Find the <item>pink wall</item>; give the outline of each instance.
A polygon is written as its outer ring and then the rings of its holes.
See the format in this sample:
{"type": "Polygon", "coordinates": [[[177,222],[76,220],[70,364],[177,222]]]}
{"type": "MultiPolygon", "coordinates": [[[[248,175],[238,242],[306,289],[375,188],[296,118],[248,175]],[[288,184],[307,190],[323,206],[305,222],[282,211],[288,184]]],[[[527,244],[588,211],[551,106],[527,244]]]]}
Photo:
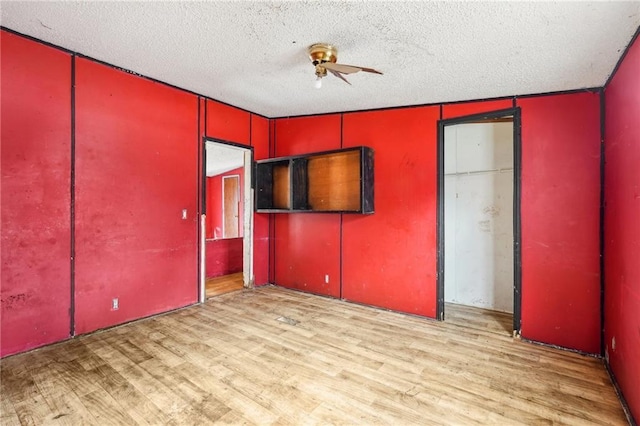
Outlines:
{"type": "Polygon", "coordinates": [[[71,55],[49,47],[35,43],[5,31],[0,31],[0,43],[2,47],[0,108],[2,120],[1,133],[2,146],[1,155],[1,284],[0,357],[67,338],[70,333],[70,260],[71,246],[70,212],[71,88],[71,55]]]}
{"type": "Polygon", "coordinates": [[[636,421],[640,420],[640,40],[636,38],[610,83],[605,89],[605,244],[604,252],[605,268],[605,342],[608,361],[636,421]]]}

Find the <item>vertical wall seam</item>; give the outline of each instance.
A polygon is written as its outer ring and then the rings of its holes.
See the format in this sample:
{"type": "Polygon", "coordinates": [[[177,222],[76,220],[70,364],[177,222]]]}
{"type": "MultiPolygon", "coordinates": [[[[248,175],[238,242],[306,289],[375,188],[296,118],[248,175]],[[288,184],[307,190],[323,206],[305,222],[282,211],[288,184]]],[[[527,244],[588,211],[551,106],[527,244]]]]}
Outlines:
{"type": "MultiPolygon", "coordinates": [[[[200,301],[200,287],[202,278],[201,269],[202,262],[204,262],[201,244],[201,232],[202,234],[201,223],[203,200],[197,200],[196,204],[197,212],[197,233],[196,237],[197,247],[197,275],[196,296],[196,300],[200,301]]],[[[200,146],[202,140],[201,127],[201,97],[197,96],[197,141],[196,146],[198,159],[197,162],[196,178],[197,182],[197,199],[202,197],[203,191],[202,179],[200,176],[200,172],[202,169],[203,158],[200,146]]]]}
{"type": "Polygon", "coordinates": [[[444,128],[440,121],[443,120],[443,104],[439,104],[439,121],[436,128],[437,134],[436,156],[437,164],[437,179],[436,183],[437,187],[437,201],[443,205],[438,204],[436,211],[436,235],[438,240],[436,250],[437,257],[436,266],[437,269],[436,274],[437,278],[436,287],[436,319],[444,321],[444,240],[444,199],[440,199],[444,196],[443,191],[444,187],[441,183],[441,176],[444,172],[444,161],[442,157],[444,156],[444,128]]]}
{"type": "Polygon", "coordinates": [[[208,99],[206,98],[204,98],[204,115],[203,132],[202,132],[205,138],[207,135],[208,115],[208,99]]]}
{"type": "Polygon", "coordinates": [[[605,116],[606,112],[605,93],[604,87],[599,90],[600,97],[599,101],[600,111],[600,209],[599,238],[600,260],[600,325],[601,329],[600,336],[600,352],[601,356],[605,357],[605,257],[605,238],[604,234],[606,201],[605,198],[605,116]]]}
{"type": "Polygon", "coordinates": [[[71,102],[71,119],[70,160],[70,306],[69,310],[70,324],[70,330],[69,334],[71,337],[75,336],[75,159],[76,129],[75,110],[76,106],[75,91],[76,69],[75,70],[76,54],[71,54],[71,86],[70,90],[71,102]]]}
{"type": "Polygon", "coordinates": [[[514,187],[513,201],[514,211],[513,220],[514,231],[514,278],[515,296],[514,305],[513,328],[517,336],[521,336],[522,310],[522,250],[521,219],[522,209],[521,204],[522,192],[521,188],[522,184],[522,121],[521,112],[516,105],[516,98],[514,97],[513,101],[514,115],[513,119],[514,155],[513,163],[514,171],[514,179],[513,183],[514,187]]]}
{"type": "MultiPolygon", "coordinates": [[[[276,246],[275,242],[276,234],[276,218],[275,214],[271,214],[272,218],[272,230],[271,241],[273,249],[269,251],[272,252],[272,272],[273,282],[275,285],[277,281],[276,276],[276,246]]],[[[277,156],[276,155],[277,139],[276,140],[277,128],[277,120],[274,120],[273,131],[273,157],[277,156]]]]}
{"type": "MultiPolygon", "coordinates": [[[[343,247],[343,223],[344,213],[340,213],[339,234],[339,298],[343,300],[343,263],[344,265],[343,256],[344,252],[343,247]]],[[[342,112],[340,115],[340,148],[342,149],[344,146],[344,129],[343,125],[344,115],[342,112]]],[[[361,175],[361,179],[363,178],[361,175]]]]}
{"type": "Polygon", "coordinates": [[[252,133],[252,125],[253,119],[252,121],[253,114],[251,113],[249,113],[249,146],[251,147],[253,146],[252,133]]]}

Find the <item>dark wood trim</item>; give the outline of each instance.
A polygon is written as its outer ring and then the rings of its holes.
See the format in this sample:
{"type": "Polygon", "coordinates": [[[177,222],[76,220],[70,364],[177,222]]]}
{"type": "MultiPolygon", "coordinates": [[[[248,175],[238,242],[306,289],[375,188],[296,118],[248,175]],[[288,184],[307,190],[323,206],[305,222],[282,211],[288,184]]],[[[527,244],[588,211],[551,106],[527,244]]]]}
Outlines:
{"type": "MultiPolygon", "coordinates": [[[[355,146],[346,148],[282,157],[271,158],[257,161],[255,174],[257,179],[255,195],[255,213],[332,213],[373,214],[375,210],[373,181],[374,177],[374,150],[364,146],[355,146]],[[309,205],[309,191],[313,181],[308,178],[308,165],[317,158],[333,154],[341,155],[352,152],[360,155],[358,162],[360,172],[359,189],[359,204],[357,208],[351,209],[352,205],[348,204],[342,205],[343,209],[334,208],[328,209],[314,208],[309,205]],[[273,180],[277,170],[287,169],[289,192],[289,201],[287,205],[277,205],[275,198],[277,192],[273,180]]],[[[282,190],[279,195],[284,196],[282,190]]]]}
{"type": "MultiPolygon", "coordinates": [[[[343,249],[344,241],[343,234],[344,218],[344,214],[340,213],[340,223],[339,228],[340,230],[339,241],[339,298],[343,301],[343,290],[344,264],[343,260],[344,248],[343,249]]],[[[344,114],[340,114],[340,148],[343,149],[344,147],[344,114]]]]}
{"type": "Polygon", "coordinates": [[[70,337],[75,336],[75,243],[75,182],[76,138],[76,99],[75,86],[76,78],[75,55],[72,54],[70,58],[71,62],[71,77],[70,100],[71,104],[70,131],[70,221],[70,306],[69,310],[70,322],[70,337]]]}
{"type": "Polygon", "coordinates": [[[591,353],[575,349],[557,345],[529,339],[520,336],[520,340],[527,343],[540,346],[551,348],[574,353],[584,356],[594,358],[601,359],[600,355],[595,353],[591,353]]]}
{"type": "Polygon", "coordinates": [[[514,335],[519,336],[521,328],[521,299],[522,285],[521,272],[522,268],[521,253],[521,210],[520,206],[521,200],[521,115],[519,107],[446,119],[441,118],[438,122],[437,145],[437,208],[436,212],[437,222],[437,257],[436,318],[444,321],[445,308],[444,295],[444,212],[444,139],[445,127],[451,125],[490,120],[494,118],[509,116],[513,118],[514,167],[513,200],[514,275],[514,311],[513,315],[514,321],[513,325],[514,335]]]}
{"type": "Polygon", "coordinates": [[[437,202],[436,215],[436,263],[437,267],[436,278],[436,319],[442,321],[445,319],[444,283],[444,209],[445,205],[444,200],[444,137],[445,125],[443,121],[443,106],[439,105],[440,116],[437,125],[437,141],[436,146],[437,154],[436,158],[437,162],[437,181],[436,198],[437,202]]]}
{"type": "Polygon", "coordinates": [[[258,160],[262,163],[278,162],[299,159],[306,158],[310,156],[323,155],[331,154],[350,151],[356,151],[361,150],[364,148],[370,149],[363,146],[354,146],[352,147],[344,148],[321,151],[304,154],[293,155],[291,156],[274,157],[262,160],[258,160]]]}
{"type": "Polygon", "coordinates": [[[605,238],[604,234],[605,222],[605,205],[606,201],[605,194],[605,115],[606,111],[605,104],[605,90],[601,88],[600,93],[600,183],[599,238],[600,260],[599,258],[600,274],[600,351],[603,357],[605,354],[605,238]]]}
{"type": "Polygon", "coordinates": [[[520,336],[521,332],[522,282],[522,255],[521,232],[521,198],[522,154],[521,115],[521,111],[519,107],[514,107],[513,139],[514,141],[514,193],[513,206],[514,246],[514,301],[513,328],[515,335],[520,336]]]}
{"type": "Polygon", "coordinates": [[[201,109],[202,99],[199,95],[197,99],[197,146],[198,164],[196,173],[197,187],[197,196],[200,197],[200,202],[195,201],[199,211],[197,215],[197,275],[196,296],[196,300],[200,302],[200,283],[203,278],[202,273],[202,264],[206,265],[205,260],[205,253],[201,244],[202,224],[202,217],[206,208],[206,193],[205,182],[201,175],[203,172],[203,165],[206,161],[203,150],[203,142],[201,124],[201,109]]]}

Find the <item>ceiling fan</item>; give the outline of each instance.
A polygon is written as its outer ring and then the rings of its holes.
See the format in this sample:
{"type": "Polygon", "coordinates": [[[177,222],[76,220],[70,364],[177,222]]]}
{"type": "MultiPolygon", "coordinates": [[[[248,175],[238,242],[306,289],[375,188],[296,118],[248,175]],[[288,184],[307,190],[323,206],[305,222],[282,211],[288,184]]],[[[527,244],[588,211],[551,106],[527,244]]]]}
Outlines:
{"type": "Polygon", "coordinates": [[[317,77],[315,84],[315,88],[321,88],[322,82],[322,78],[326,76],[328,72],[339,78],[351,86],[351,83],[345,78],[343,74],[351,74],[361,71],[378,74],[383,74],[383,73],[371,68],[341,64],[337,63],[337,48],[332,45],[324,43],[316,43],[308,47],[309,57],[315,68],[315,73],[317,77]]]}

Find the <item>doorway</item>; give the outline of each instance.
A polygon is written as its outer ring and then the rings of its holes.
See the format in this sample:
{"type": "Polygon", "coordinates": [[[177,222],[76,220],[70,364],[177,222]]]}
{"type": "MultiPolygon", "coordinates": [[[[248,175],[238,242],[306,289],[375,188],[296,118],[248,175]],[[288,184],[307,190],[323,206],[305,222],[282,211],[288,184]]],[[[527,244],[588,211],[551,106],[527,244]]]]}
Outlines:
{"type": "Polygon", "coordinates": [[[497,332],[518,335],[520,330],[520,297],[521,291],[520,266],[520,119],[518,108],[440,121],[438,139],[438,293],[437,301],[438,319],[444,320],[447,309],[447,320],[465,326],[490,328],[497,332]]]}
{"type": "Polygon", "coordinates": [[[253,154],[251,148],[213,139],[204,139],[204,145],[201,232],[201,267],[200,300],[203,301],[211,297],[253,286],[253,195],[251,181],[252,162],[253,154]]]}

